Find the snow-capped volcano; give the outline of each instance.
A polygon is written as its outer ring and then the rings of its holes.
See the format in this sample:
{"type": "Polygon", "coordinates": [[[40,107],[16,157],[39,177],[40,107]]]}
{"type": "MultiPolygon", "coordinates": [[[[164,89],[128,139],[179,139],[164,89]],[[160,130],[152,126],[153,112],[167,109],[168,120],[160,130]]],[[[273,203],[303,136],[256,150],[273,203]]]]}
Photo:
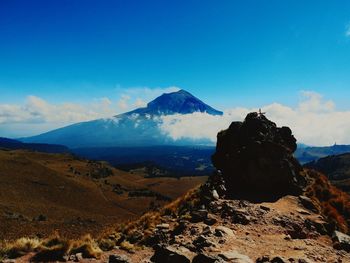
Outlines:
{"type": "Polygon", "coordinates": [[[185,90],[180,90],[176,92],[163,94],[147,104],[147,107],[141,108],[105,119],[99,119],[91,121],[78,123],[35,136],[21,139],[23,142],[52,143],[65,145],[72,148],[83,147],[100,147],[123,146],[140,146],[163,145],[186,145],[207,143],[207,140],[200,140],[184,139],[174,140],[162,131],[160,127],[162,120],[161,116],[176,114],[189,114],[197,112],[206,113],[212,115],[222,115],[223,113],[209,106],[185,90]]]}
{"type": "Polygon", "coordinates": [[[180,91],[170,93],[166,93],[158,97],[152,101],[147,104],[147,107],[137,109],[126,114],[132,114],[136,113],[141,114],[160,115],[183,114],[188,114],[196,112],[205,112],[212,115],[222,115],[223,112],[216,110],[203,102],[188,92],[184,90],[178,90],[180,91]]]}

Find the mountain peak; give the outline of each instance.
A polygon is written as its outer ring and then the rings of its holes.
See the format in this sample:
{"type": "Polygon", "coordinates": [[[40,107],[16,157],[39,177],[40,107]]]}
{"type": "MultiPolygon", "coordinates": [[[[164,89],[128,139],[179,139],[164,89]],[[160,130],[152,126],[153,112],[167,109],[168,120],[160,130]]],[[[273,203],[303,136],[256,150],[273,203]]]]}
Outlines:
{"type": "Polygon", "coordinates": [[[188,114],[196,112],[205,112],[211,115],[221,115],[224,113],[217,110],[206,104],[194,96],[186,90],[181,89],[181,90],[174,92],[169,93],[165,93],[155,99],[147,104],[147,107],[137,109],[128,113],[129,114],[136,113],[143,114],[160,115],[183,114],[188,114]]]}

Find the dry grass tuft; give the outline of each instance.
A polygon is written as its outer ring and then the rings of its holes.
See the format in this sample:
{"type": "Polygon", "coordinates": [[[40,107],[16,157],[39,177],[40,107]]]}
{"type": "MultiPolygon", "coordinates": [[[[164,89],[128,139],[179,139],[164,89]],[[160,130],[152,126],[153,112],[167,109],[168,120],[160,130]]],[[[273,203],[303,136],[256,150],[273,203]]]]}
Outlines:
{"type": "Polygon", "coordinates": [[[68,255],[74,255],[78,253],[82,253],[83,258],[99,258],[102,252],[97,242],[89,235],[87,235],[80,239],[76,240],[69,240],[61,238],[57,235],[53,235],[55,236],[45,239],[41,240],[37,238],[21,238],[13,242],[8,243],[4,242],[0,249],[0,258],[17,258],[31,252],[35,252],[35,256],[31,259],[34,261],[46,262],[47,261],[59,261],[64,260],[64,257],[68,255]]]}
{"type": "Polygon", "coordinates": [[[122,241],[124,242],[120,243],[120,248],[129,252],[132,252],[136,250],[137,248],[136,246],[127,241],[122,241]]]}
{"type": "Polygon", "coordinates": [[[83,258],[98,258],[101,256],[102,252],[98,244],[90,235],[85,235],[82,239],[78,240],[72,242],[71,248],[69,252],[69,254],[73,254],[82,253],[83,258]]]}
{"type": "Polygon", "coordinates": [[[22,256],[30,252],[32,252],[36,251],[40,248],[41,244],[41,241],[37,238],[30,238],[24,237],[22,238],[16,240],[16,241],[8,243],[4,242],[0,250],[2,255],[2,257],[16,258],[20,256],[22,256]]]}
{"type": "Polygon", "coordinates": [[[115,246],[119,245],[123,240],[124,239],[121,233],[115,232],[113,232],[97,240],[99,247],[102,249],[100,250],[107,251],[112,250],[115,246]]]}

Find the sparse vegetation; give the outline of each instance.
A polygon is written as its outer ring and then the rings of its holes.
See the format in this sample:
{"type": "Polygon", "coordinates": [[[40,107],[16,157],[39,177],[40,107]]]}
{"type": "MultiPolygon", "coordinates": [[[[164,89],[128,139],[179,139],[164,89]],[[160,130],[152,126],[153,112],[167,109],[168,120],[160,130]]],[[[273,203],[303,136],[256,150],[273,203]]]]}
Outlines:
{"type": "Polygon", "coordinates": [[[11,242],[3,242],[0,246],[0,259],[9,258],[16,258],[31,252],[35,252],[34,261],[51,261],[62,260],[64,256],[74,255],[80,253],[85,258],[99,258],[102,252],[110,250],[117,246],[127,251],[132,251],[140,249],[143,243],[153,232],[157,224],[161,223],[163,215],[169,215],[177,216],[183,214],[187,209],[196,205],[199,201],[198,188],[196,188],[167,205],[159,211],[149,212],[145,214],[135,221],[131,221],[126,224],[120,224],[115,230],[107,232],[97,239],[92,238],[89,234],[79,239],[72,240],[63,238],[56,234],[47,239],[31,238],[21,238],[11,242]]]}
{"type": "Polygon", "coordinates": [[[346,193],[340,190],[331,184],[327,178],[322,174],[313,170],[306,170],[307,174],[310,176],[313,181],[306,191],[307,196],[314,199],[318,202],[321,208],[322,212],[328,219],[333,226],[333,228],[340,230],[346,233],[350,233],[350,196],[346,193]]]}
{"type": "Polygon", "coordinates": [[[0,250],[0,258],[16,258],[24,255],[31,252],[36,252],[33,258],[34,261],[49,261],[62,260],[65,256],[74,255],[80,252],[84,258],[99,258],[102,252],[97,242],[89,235],[87,235],[79,239],[75,240],[70,240],[62,238],[57,235],[51,237],[46,239],[28,238],[24,237],[12,242],[2,242],[0,250]]]}
{"type": "Polygon", "coordinates": [[[10,258],[15,258],[37,250],[41,245],[41,241],[37,238],[32,238],[22,237],[13,242],[9,243],[3,242],[0,249],[2,255],[0,257],[4,257],[6,256],[10,258]]]}

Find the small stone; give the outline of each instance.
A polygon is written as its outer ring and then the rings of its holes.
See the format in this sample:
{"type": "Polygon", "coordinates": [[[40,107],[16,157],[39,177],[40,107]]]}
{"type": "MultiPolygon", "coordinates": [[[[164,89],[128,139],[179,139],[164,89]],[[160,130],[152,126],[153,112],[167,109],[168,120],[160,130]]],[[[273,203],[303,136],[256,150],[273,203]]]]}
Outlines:
{"type": "Polygon", "coordinates": [[[299,201],[305,208],[314,212],[317,213],[319,212],[319,210],[313,201],[309,197],[303,196],[299,196],[299,201]]]}
{"type": "Polygon", "coordinates": [[[124,255],[110,255],[109,258],[108,262],[111,263],[128,263],[130,262],[128,257],[124,255]]]}
{"type": "Polygon", "coordinates": [[[278,256],[276,257],[275,257],[269,262],[274,263],[286,263],[286,261],[282,258],[278,256]]]}
{"type": "Polygon", "coordinates": [[[247,256],[239,253],[239,252],[232,250],[234,251],[228,251],[220,253],[219,256],[220,257],[225,260],[229,262],[240,263],[254,263],[252,262],[254,261],[247,256]]]}
{"type": "Polygon", "coordinates": [[[215,200],[218,200],[220,198],[216,190],[214,190],[216,189],[212,190],[212,195],[215,200]]]}
{"type": "Polygon", "coordinates": [[[340,250],[344,250],[348,252],[350,252],[350,236],[343,233],[339,231],[334,231],[332,238],[335,243],[334,246],[335,248],[340,250]]]}
{"type": "Polygon", "coordinates": [[[205,254],[201,254],[203,253],[196,255],[193,259],[192,263],[218,263],[220,262],[218,258],[218,257],[213,256],[205,254]]]}
{"type": "Polygon", "coordinates": [[[201,234],[198,238],[193,241],[193,245],[199,249],[201,249],[205,247],[213,247],[216,245],[212,242],[206,237],[202,235],[201,234]]]}
{"type": "Polygon", "coordinates": [[[263,256],[257,259],[256,262],[257,263],[269,263],[270,261],[270,257],[265,255],[266,256],[263,256]]]}
{"type": "Polygon", "coordinates": [[[296,211],[300,214],[305,215],[311,215],[311,213],[303,209],[299,209],[296,211]]]}
{"type": "Polygon", "coordinates": [[[192,223],[196,223],[204,221],[207,217],[208,213],[208,211],[204,209],[199,209],[201,210],[192,211],[191,216],[191,221],[192,223]]]}
{"type": "Polygon", "coordinates": [[[170,224],[164,223],[162,224],[158,224],[156,227],[157,229],[168,230],[170,226],[168,225],[170,224]]]}
{"type": "Polygon", "coordinates": [[[83,256],[82,253],[79,253],[75,254],[75,261],[78,262],[82,261],[83,260],[83,256]]]}
{"type": "Polygon", "coordinates": [[[204,221],[204,223],[210,226],[214,225],[217,221],[214,217],[208,215],[208,216],[204,221]]]}
{"type": "Polygon", "coordinates": [[[262,205],[260,205],[260,209],[266,211],[270,211],[271,209],[269,207],[262,205]]]}
{"type": "Polygon", "coordinates": [[[234,232],[231,229],[224,226],[219,226],[217,227],[216,227],[215,231],[215,235],[219,237],[225,237],[223,236],[232,237],[234,236],[234,232]]]}
{"type": "Polygon", "coordinates": [[[211,228],[208,226],[204,228],[202,234],[203,235],[208,236],[212,234],[211,228]]]}
{"type": "Polygon", "coordinates": [[[152,262],[157,263],[190,263],[195,254],[188,249],[182,246],[178,247],[170,246],[166,247],[158,247],[155,252],[151,259],[152,262]]]}
{"type": "Polygon", "coordinates": [[[285,235],[284,239],[287,240],[291,240],[292,239],[290,235],[288,234],[286,235],[285,235]]]}

